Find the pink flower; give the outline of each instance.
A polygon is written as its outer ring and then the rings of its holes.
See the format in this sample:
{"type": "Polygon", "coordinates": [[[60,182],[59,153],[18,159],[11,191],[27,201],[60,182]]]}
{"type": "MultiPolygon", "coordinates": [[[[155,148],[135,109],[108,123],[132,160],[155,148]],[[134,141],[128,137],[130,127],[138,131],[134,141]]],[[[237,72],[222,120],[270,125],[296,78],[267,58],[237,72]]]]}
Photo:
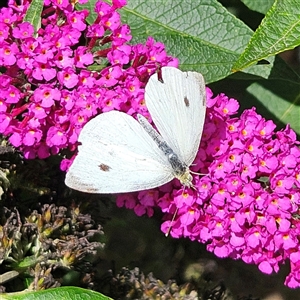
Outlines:
{"type": "Polygon", "coordinates": [[[105,32],[104,26],[101,24],[92,24],[92,25],[88,27],[86,35],[88,37],[100,38],[103,37],[103,36],[105,32]]]}
{"type": "MultiPolygon", "coordinates": [[[[255,263],[261,271],[267,273],[278,272],[280,264],[284,262],[291,252],[297,250],[300,225],[295,216],[299,215],[300,152],[294,134],[288,126],[283,130],[274,133],[274,122],[267,121],[257,114],[254,109],[244,111],[240,117],[231,117],[238,108],[237,102],[221,94],[214,99],[212,94],[208,89],[207,94],[207,111],[203,135],[198,154],[192,168],[194,172],[207,175],[194,176],[195,189],[182,192],[182,188],[176,180],[158,189],[160,194],[153,197],[153,207],[159,206],[168,219],[160,226],[165,233],[169,231],[171,236],[175,238],[186,237],[206,244],[208,250],[220,257],[231,257],[235,259],[242,259],[248,263],[255,263]]],[[[292,276],[298,276],[297,272],[291,269],[293,275],[288,277],[287,284],[295,286],[300,281],[292,276]]],[[[140,214],[147,212],[141,209],[141,204],[138,200],[133,209],[140,214]]]]}
{"type": "Polygon", "coordinates": [[[258,267],[259,267],[259,268],[263,273],[270,274],[273,272],[273,269],[270,263],[266,261],[264,261],[260,263],[258,267]]]}
{"type": "Polygon", "coordinates": [[[68,67],[62,70],[63,71],[58,72],[57,77],[60,84],[70,89],[71,88],[75,87],[78,82],[78,76],[74,70],[70,67],[68,67]]]}
{"type": "Polygon", "coordinates": [[[117,9],[121,8],[127,4],[127,0],[114,0],[112,1],[113,5],[113,8],[117,9]]]}
{"type": "Polygon", "coordinates": [[[115,66],[113,67],[105,68],[101,73],[101,78],[96,82],[100,87],[104,87],[106,88],[111,87],[117,84],[118,82],[118,81],[123,74],[123,73],[120,67],[119,66],[115,66]]]}
{"type": "Polygon", "coordinates": [[[74,63],[74,57],[72,57],[73,53],[73,51],[69,49],[62,49],[58,51],[54,58],[54,62],[57,67],[61,69],[69,67],[72,67],[74,63]]]}
{"type": "Polygon", "coordinates": [[[131,40],[132,37],[131,34],[129,26],[127,24],[123,24],[125,25],[122,25],[114,31],[113,42],[113,46],[118,46],[122,45],[127,42],[131,40]]]}
{"type": "Polygon", "coordinates": [[[22,95],[19,90],[15,87],[11,85],[6,88],[8,89],[2,90],[2,95],[5,100],[6,104],[14,104],[18,103],[22,96],[22,95]]]}
{"type": "Polygon", "coordinates": [[[137,202],[135,197],[133,196],[135,195],[127,194],[122,194],[124,195],[119,195],[117,198],[116,205],[119,207],[125,206],[126,208],[131,209],[132,209],[136,206],[137,202]]]}
{"type": "Polygon", "coordinates": [[[57,127],[53,126],[49,128],[47,136],[47,144],[51,146],[59,146],[63,145],[64,146],[67,141],[66,135],[65,135],[64,131],[57,127]]]}
{"type": "Polygon", "coordinates": [[[108,15],[112,11],[112,7],[108,4],[104,2],[100,1],[97,1],[95,5],[95,12],[99,14],[99,16],[104,17],[102,16],[108,15]]]}
{"type": "Polygon", "coordinates": [[[23,138],[23,144],[27,146],[31,146],[40,141],[42,136],[42,134],[41,130],[37,130],[32,128],[28,128],[28,132],[26,133],[25,134],[23,138]]]}
{"type": "Polygon", "coordinates": [[[101,23],[102,23],[105,29],[108,29],[112,31],[116,30],[120,25],[120,14],[115,11],[112,12],[112,13],[105,15],[103,15],[101,19],[101,23]]]}
{"type": "Polygon", "coordinates": [[[84,31],[87,26],[85,22],[85,18],[87,17],[88,13],[88,11],[87,10],[83,10],[81,11],[69,12],[71,13],[67,14],[67,18],[70,25],[80,31],[84,31]]]}
{"type": "Polygon", "coordinates": [[[84,68],[87,66],[92,64],[93,62],[93,57],[92,53],[87,53],[86,51],[88,50],[84,47],[78,47],[75,51],[74,57],[75,59],[75,64],[77,68],[84,68]]]}
{"type": "Polygon", "coordinates": [[[46,82],[51,80],[55,77],[57,73],[56,69],[49,64],[47,62],[46,64],[42,63],[34,62],[33,65],[34,69],[32,71],[32,77],[37,80],[45,80],[46,82]]]}
{"type": "Polygon", "coordinates": [[[33,96],[34,101],[38,103],[39,101],[40,103],[40,105],[44,108],[48,108],[52,106],[53,105],[55,100],[57,101],[60,100],[61,96],[61,92],[56,88],[53,88],[49,85],[40,85],[40,87],[35,90],[33,96]]]}
{"type": "Polygon", "coordinates": [[[123,45],[115,48],[111,51],[109,52],[107,56],[109,60],[112,64],[126,64],[129,62],[130,58],[131,51],[131,47],[127,45],[123,45]]]}
{"type": "Polygon", "coordinates": [[[4,23],[0,22],[0,41],[1,43],[8,38],[9,34],[9,26],[4,23]]]}
{"type": "Polygon", "coordinates": [[[279,174],[276,176],[272,176],[271,181],[270,179],[271,188],[277,193],[288,193],[289,191],[292,187],[294,183],[294,178],[292,177],[290,177],[284,174],[279,174]]]}
{"type": "Polygon", "coordinates": [[[50,110],[44,109],[40,104],[36,104],[34,103],[28,106],[28,107],[33,114],[34,114],[35,118],[39,119],[43,119],[47,117],[47,116],[50,112],[50,110]]]}
{"type": "Polygon", "coordinates": [[[14,38],[23,39],[27,39],[28,37],[32,37],[33,33],[34,33],[34,29],[32,25],[28,22],[25,22],[18,25],[18,26],[14,28],[12,33],[13,33],[14,38]]]}
{"type": "Polygon", "coordinates": [[[59,7],[59,8],[64,9],[68,7],[70,5],[69,0],[47,0],[50,2],[47,4],[46,2],[45,5],[48,5],[52,2],[50,1],[53,1],[53,5],[54,4],[59,7]]]}
{"type": "Polygon", "coordinates": [[[17,59],[16,60],[16,55],[18,51],[18,45],[17,47],[16,43],[11,43],[3,42],[0,48],[0,65],[7,66],[11,66],[15,64],[17,59]]]}

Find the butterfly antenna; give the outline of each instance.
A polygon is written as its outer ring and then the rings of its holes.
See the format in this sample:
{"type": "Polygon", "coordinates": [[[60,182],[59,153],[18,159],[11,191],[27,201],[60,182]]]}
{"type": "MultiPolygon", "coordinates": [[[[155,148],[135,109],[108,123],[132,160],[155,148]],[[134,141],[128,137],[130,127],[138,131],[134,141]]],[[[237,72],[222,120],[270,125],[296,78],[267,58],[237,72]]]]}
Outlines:
{"type": "Polygon", "coordinates": [[[190,173],[195,175],[204,176],[208,175],[208,173],[204,174],[206,173],[201,173],[195,172],[191,170],[190,169],[190,173]]]}
{"type": "MultiPolygon", "coordinates": [[[[176,209],[176,210],[172,218],[170,226],[166,234],[164,235],[167,237],[168,237],[172,228],[172,226],[176,216],[177,216],[178,208],[177,206],[176,209]]],[[[185,193],[186,187],[185,185],[183,188],[183,193],[185,193]]],[[[194,187],[193,185],[192,187],[194,187]]]]}
{"type": "Polygon", "coordinates": [[[173,223],[176,216],[177,216],[178,208],[179,207],[177,207],[175,212],[172,218],[171,223],[167,232],[165,235],[167,237],[168,237],[172,228],[173,223]]]}

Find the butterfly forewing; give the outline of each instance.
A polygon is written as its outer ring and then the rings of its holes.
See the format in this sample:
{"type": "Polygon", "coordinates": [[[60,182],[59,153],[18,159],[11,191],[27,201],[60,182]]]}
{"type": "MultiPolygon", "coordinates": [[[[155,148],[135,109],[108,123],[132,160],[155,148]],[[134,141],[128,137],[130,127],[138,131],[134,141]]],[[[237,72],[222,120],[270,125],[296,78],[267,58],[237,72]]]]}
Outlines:
{"type": "Polygon", "coordinates": [[[162,81],[155,74],[150,77],[145,89],[145,97],[146,105],[157,128],[164,139],[172,149],[176,152],[180,159],[189,166],[194,160],[199,147],[201,137],[204,123],[206,108],[206,98],[204,78],[201,74],[194,72],[184,72],[172,67],[162,67],[161,72],[162,81]]]}

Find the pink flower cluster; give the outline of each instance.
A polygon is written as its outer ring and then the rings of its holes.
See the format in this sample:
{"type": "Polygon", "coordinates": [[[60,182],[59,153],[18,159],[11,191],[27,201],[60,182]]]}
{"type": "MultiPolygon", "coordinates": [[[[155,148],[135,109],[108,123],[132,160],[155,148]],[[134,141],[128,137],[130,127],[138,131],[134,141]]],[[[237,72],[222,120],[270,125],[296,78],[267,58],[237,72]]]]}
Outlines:
{"type": "MultiPolygon", "coordinates": [[[[166,55],[163,43],[156,43],[150,37],[145,44],[127,45],[131,38],[129,26],[121,24],[120,16],[117,10],[126,4],[126,0],[113,0],[112,6],[102,1],[96,2],[95,9],[97,17],[93,24],[87,25],[88,10],[75,11],[71,1],[45,0],[42,15],[41,26],[35,34],[33,25],[23,20],[30,1],[24,1],[25,5],[17,6],[10,0],[8,8],[2,8],[0,14],[0,65],[1,69],[0,80],[0,133],[8,137],[11,144],[21,150],[26,158],[45,158],[67,148],[72,151],[76,149],[78,136],[84,124],[94,116],[100,113],[115,109],[131,114],[136,112],[145,113],[144,96],[144,85],[149,76],[160,66],[170,65],[177,66],[177,60],[166,55]]],[[[67,169],[69,161],[64,160],[61,167],[67,169]]],[[[78,3],[88,2],[82,0],[78,3]]]]}
{"type": "Polygon", "coordinates": [[[219,257],[229,257],[235,259],[241,259],[248,264],[256,264],[261,271],[268,274],[279,271],[279,266],[289,257],[291,264],[291,273],[287,276],[285,284],[290,287],[300,287],[300,208],[300,152],[294,131],[288,126],[283,130],[274,133],[275,125],[272,121],[267,121],[253,109],[244,111],[240,117],[231,117],[236,113],[239,106],[236,100],[230,99],[222,94],[212,99],[212,92],[207,88],[207,111],[205,125],[199,151],[193,166],[192,171],[207,175],[194,176],[195,190],[183,189],[177,179],[157,189],[126,195],[118,196],[117,205],[133,209],[139,215],[147,213],[150,217],[153,213],[153,207],[159,207],[166,215],[167,220],[162,225],[162,231],[166,233],[170,230],[170,234],[176,238],[185,237],[207,244],[207,249],[219,257]],[[171,220],[175,213],[175,220],[171,220]]]}

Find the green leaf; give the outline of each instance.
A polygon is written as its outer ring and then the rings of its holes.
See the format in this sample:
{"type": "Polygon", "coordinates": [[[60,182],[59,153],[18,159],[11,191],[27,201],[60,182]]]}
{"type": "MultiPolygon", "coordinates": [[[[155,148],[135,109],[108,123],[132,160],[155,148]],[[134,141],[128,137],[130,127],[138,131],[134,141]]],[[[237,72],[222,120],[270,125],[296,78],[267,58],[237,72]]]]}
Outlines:
{"type": "Polygon", "coordinates": [[[108,297],[94,291],[80,288],[76,287],[60,287],[58,288],[54,288],[41,291],[29,292],[5,293],[1,295],[1,299],[6,300],[4,299],[13,300],[58,300],[56,299],[65,300],[92,300],[90,299],[97,300],[108,300],[112,299],[108,297]]]}
{"type": "Polygon", "coordinates": [[[275,0],[241,0],[248,8],[254,11],[256,11],[263,14],[266,14],[267,12],[271,7],[274,3],[275,0]]]}
{"type": "MultiPolygon", "coordinates": [[[[194,1],[183,1],[179,0],[167,1],[163,3],[158,3],[158,1],[136,0],[129,0],[127,6],[122,9],[122,14],[123,22],[128,23],[132,29],[133,42],[138,43],[144,43],[148,36],[153,36],[156,41],[163,42],[166,46],[167,52],[173,56],[179,58],[181,70],[194,70],[202,73],[207,83],[214,82],[232,74],[232,67],[242,51],[252,36],[252,30],[230,13],[216,1],[212,0],[194,1]]],[[[242,71],[255,76],[259,79],[265,78],[280,79],[295,82],[297,85],[299,81],[299,76],[283,61],[276,60],[276,66],[274,58],[270,58],[268,64],[264,65],[254,66],[242,71]],[[282,67],[285,69],[284,76],[282,74],[282,67]]]]}
{"type": "MultiPolygon", "coordinates": [[[[96,19],[97,16],[94,10],[95,6],[95,4],[99,1],[97,0],[89,0],[87,3],[83,4],[76,4],[75,8],[78,10],[82,10],[85,9],[89,11],[89,14],[86,20],[88,24],[92,24],[96,19]]],[[[110,1],[106,1],[105,0],[103,1],[108,2],[110,1]]]]}
{"type": "MultiPolygon", "coordinates": [[[[265,78],[263,79],[282,80],[281,84],[285,84],[285,82],[293,83],[299,87],[300,81],[300,76],[278,56],[274,56],[267,59],[266,64],[261,64],[253,65],[242,71],[248,75],[252,75],[258,77],[255,79],[260,79],[265,78]]],[[[246,75],[242,73],[244,77],[246,75]]]]}
{"type": "MultiPolygon", "coordinates": [[[[216,0],[190,1],[175,0],[169,1],[128,0],[128,4],[121,10],[122,21],[130,26],[133,38],[131,43],[144,43],[150,35],[157,41],[165,44],[167,53],[175,57],[179,58],[181,70],[193,70],[201,72],[204,76],[207,82],[215,81],[225,77],[231,74],[231,68],[251,37],[252,31],[246,25],[231,14],[216,0]]],[[[90,17],[89,21],[92,22],[97,18],[93,11],[92,2],[77,7],[90,9],[90,17]]],[[[106,2],[111,4],[111,0],[106,2]]]]}
{"type": "Polygon", "coordinates": [[[156,41],[164,42],[167,52],[173,56],[179,58],[181,70],[195,70],[201,72],[208,83],[225,77],[231,74],[231,68],[234,63],[252,35],[252,30],[226,10],[220,3],[214,0],[192,1],[173,0],[171,1],[161,1],[129,0],[127,6],[122,9],[122,20],[130,25],[134,43],[144,43],[149,35],[154,37],[156,41]]]}
{"type": "MultiPolygon", "coordinates": [[[[133,38],[131,43],[144,43],[150,35],[157,41],[165,44],[167,53],[180,59],[180,69],[197,71],[203,74],[207,83],[213,82],[226,77],[232,73],[232,67],[249,41],[253,33],[251,29],[224,8],[220,3],[215,0],[206,0],[198,1],[188,0],[184,1],[180,0],[164,1],[132,0],[128,0],[128,4],[120,10],[123,23],[129,24],[133,38]]],[[[280,66],[284,66],[285,72],[284,76],[274,63],[274,59],[269,59],[269,63],[265,65],[254,66],[242,72],[252,74],[256,79],[268,78],[272,77],[278,79],[290,81],[299,82],[299,78],[285,63],[281,61],[280,66]]],[[[89,21],[92,22],[96,19],[96,15],[93,9],[94,0],[86,4],[77,7],[89,9],[90,13],[90,17],[89,21]]],[[[111,0],[106,2],[111,4],[111,0]]]]}
{"type": "Polygon", "coordinates": [[[36,264],[40,261],[47,259],[43,257],[37,257],[34,255],[30,256],[26,256],[22,261],[16,263],[15,266],[16,269],[25,269],[31,266],[37,265],[36,264]]]}
{"type": "Polygon", "coordinates": [[[43,1],[39,0],[33,0],[30,5],[28,9],[24,18],[24,22],[28,22],[32,24],[36,33],[39,29],[41,26],[41,15],[43,7],[43,1]]]}
{"type": "Polygon", "coordinates": [[[292,83],[287,83],[284,85],[277,81],[271,81],[266,80],[254,83],[247,88],[247,92],[258,101],[262,105],[273,115],[272,120],[277,119],[277,123],[287,124],[290,123],[293,129],[296,133],[300,134],[300,124],[299,120],[300,112],[300,103],[299,86],[297,86],[292,83]]]}
{"type": "MultiPolygon", "coordinates": [[[[300,136],[300,124],[299,120],[300,112],[300,92],[299,85],[291,81],[284,81],[279,79],[267,80],[253,80],[256,78],[253,75],[245,74],[239,72],[225,79],[210,85],[214,93],[214,94],[223,93],[238,100],[241,106],[240,111],[254,107],[256,108],[258,113],[268,120],[273,120],[278,127],[277,130],[285,127],[289,123],[294,131],[300,136]]],[[[276,57],[274,65],[277,65],[276,61],[280,57],[276,57]]],[[[269,77],[273,77],[271,73],[269,77]]]]}
{"type": "Polygon", "coordinates": [[[257,62],[284,51],[294,48],[300,44],[300,2],[297,0],[284,0],[286,1],[276,0],[273,6],[268,12],[259,27],[254,34],[245,50],[233,67],[233,70],[238,71],[243,69],[257,62]]]}

